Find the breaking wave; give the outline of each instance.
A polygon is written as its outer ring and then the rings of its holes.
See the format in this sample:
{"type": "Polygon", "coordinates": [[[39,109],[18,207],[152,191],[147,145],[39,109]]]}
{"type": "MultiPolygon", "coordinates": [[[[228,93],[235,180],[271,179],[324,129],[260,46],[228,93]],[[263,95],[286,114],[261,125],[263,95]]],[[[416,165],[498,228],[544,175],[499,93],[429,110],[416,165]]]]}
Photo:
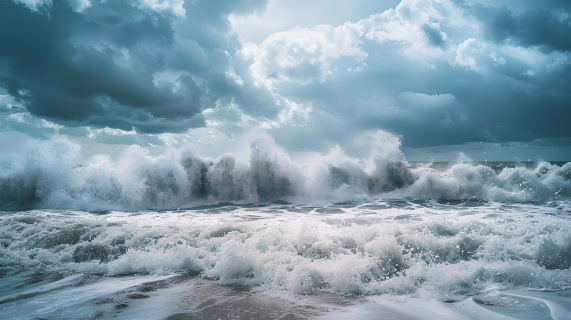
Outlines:
{"type": "Polygon", "coordinates": [[[197,157],[184,157],[178,152],[156,157],[148,155],[146,150],[136,145],[129,147],[125,155],[116,162],[106,155],[97,155],[85,162],[80,162],[81,146],[61,136],[31,145],[23,155],[15,156],[5,162],[0,170],[0,210],[20,210],[38,208],[92,210],[137,210],[149,208],[176,208],[207,204],[226,203],[240,204],[279,200],[300,203],[327,203],[379,197],[421,199],[484,199],[505,202],[539,202],[571,196],[571,163],[557,165],[542,161],[533,167],[518,165],[496,168],[488,164],[480,164],[461,159],[457,163],[440,167],[434,164],[408,164],[399,149],[399,141],[392,136],[378,134],[369,157],[362,159],[349,158],[337,147],[327,155],[318,155],[309,163],[295,163],[269,136],[261,136],[249,144],[250,152],[249,161],[241,162],[231,154],[224,154],[216,159],[197,157]]]}
{"type": "MultiPolygon", "coordinates": [[[[244,285],[258,291],[276,291],[296,295],[316,294],[326,292],[345,295],[398,294],[425,294],[447,300],[456,300],[494,288],[528,288],[561,289],[571,284],[571,233],[565,220],[523,218],[516,220],[494,218],[485,211],[495,212],[495,208],[484,208],[474,221],[447,221],[443,219],[422,219],[427,216],[420,214],[417,223],[400,223],[398,218],[362,224],[344,223],[342,219],[327,221],[293,214],[275,206],[256,209],[259,214],[290,213],[290,219],[236,220],[230,216],[248,217],[249,211],[234,207],[218,207],[227,213],[208,211],[176,211],[160,215],[155,211],[133,215],[114,213],[103,215],[30,211],[1,218],[0,265],[17,270],[38,268],[52,272],[66,272],[107,275],[162,274],[193,272],[225,284],[244,285]]],[[[522,211],[533,212],[531,205],[520,204],[522,211]]],[[[355,219],[355,214],[346,212],[340,218],[355,219]]],[[[354,207],[356,214],[367,209],[354,207]]],[[[386,217],[387,213],[377,215],[386,217]]]]}

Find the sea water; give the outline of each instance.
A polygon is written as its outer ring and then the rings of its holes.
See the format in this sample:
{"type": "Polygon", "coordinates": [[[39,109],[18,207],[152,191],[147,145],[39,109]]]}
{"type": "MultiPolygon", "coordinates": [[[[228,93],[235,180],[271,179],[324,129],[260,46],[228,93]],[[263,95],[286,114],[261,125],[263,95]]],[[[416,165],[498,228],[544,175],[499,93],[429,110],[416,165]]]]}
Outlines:
{"type": "Polygon", "coordinates": [[[104,155],[78,162],[79,146],[61,137],[42,142],[5,161],[0,169],[0,231],[0,318],[9,319],[436,319],[571,319],[571,163],[529,162],[475,163],[463,157],[452,163],[408,163],[395,145],[380,143],[367,159],[352,159],[338,149],[305,163],[294,162],[269,139],[252,141],[247,162],[228,154],[212,159],[176,154],[152,157],[138,147],[131,147],[123,158],[115,161],[104,155]]]}

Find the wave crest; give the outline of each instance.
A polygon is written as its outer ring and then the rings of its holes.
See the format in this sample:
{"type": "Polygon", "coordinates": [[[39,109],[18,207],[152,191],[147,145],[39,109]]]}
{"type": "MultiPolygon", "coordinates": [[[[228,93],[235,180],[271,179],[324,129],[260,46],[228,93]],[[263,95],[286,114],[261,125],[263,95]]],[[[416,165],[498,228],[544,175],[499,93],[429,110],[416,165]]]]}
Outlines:
{"type": "Polygon", "coordinates": [[[262,201],[282,200],[305,203],[341,202],[376,196],[421,199],[433,198],[461,200],[475,198],[506,202],[529,202],[571,197],[571,163],[558,165],[542,162],[531,168],[520,166],[496,168],[463,160],[449,166],[433,164],[411,164],[406,162],[397,142],[382,136],[378,137],[370,157],[363,159],[354,159],[346,156],[338,146],[329,155],[318,155],[309,163],[297,163],[268,136],[263,136],[251,142],[249,163],[240,162],[232,154],[224,154],[216,159],[197,157],[183,157],[177,152],[157,157],[149,156],[144,148],[132,145],[119,161],[113,162],[108,155],[94,156],[86,162],[80,162],[80,146],[65,138],[59,136],[43,142],[36,142],[21,155],[12,159],[0,173],[0,210],[20,210],[38,208],[93,210],[135,210],[149,208],[168,208],[220,203],[254,203],[262,201]]]}

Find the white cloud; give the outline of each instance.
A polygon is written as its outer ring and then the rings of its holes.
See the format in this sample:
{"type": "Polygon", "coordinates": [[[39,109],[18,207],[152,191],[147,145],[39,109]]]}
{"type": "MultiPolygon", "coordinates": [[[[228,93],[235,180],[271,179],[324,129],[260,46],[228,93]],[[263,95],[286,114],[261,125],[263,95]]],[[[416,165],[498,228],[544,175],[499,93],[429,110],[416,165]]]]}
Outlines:
{"type": "Polygon", "coordinates": [[[256,43],[261,43],[265,38],[274,33],[291,29],[297,26],[301,27],[310,28],[319,25],[331,25],[335,26],[340,25],[348,21],[357,21],[373,13],[381,12],[394,6],[394,1],[362,0],[313,0],[309,1],[305,0],[272,0],[267,3],[265,9],[249,15],[232,14],[228,17],[234,29],[242,39],[249,42],[256,43]]]}
{"type": "Polygon", "coordinates": [[[364,31],[364,27],[349,22],[337,27],[327,25],[321,25],[310,29],[298,27],[288,31],[276,33],[269,36],[260,44],[246,43],[238,55],[247,60],[252,61],[249,69],[255,85],[271,88],[277,83],[294,82],[300,84],[308,84],[315,80],[323,82],[331,72],[331,63],[341,57],[352,57],[359,61],[367,58],[367,53],[361,50],[361,37],[364,31]]]}
{"type": "Polygon", "coordinates": [[[137,135],[137,133],[134,128],[130,131],[127,131],[119,129],[115,129],[107,127],[103,128],[100,129],[96,128],[87,127],[89,134],[86,136],[91,139],[95,139],[96,138],[98,134],[104,134],[112,136],[120,136],[137,135]]]}
{"type": "Polygon", "coordinates": [[[175,144],[177,144],[179,141],[175,138],[177,138],[177,135],[170,133],[161,133],[163,134],[158,134],[158,138],[163,141],[164,141],[165,144],[169,146],[175,144]]]}
{"type": "Polygon", "coordinates": [[[356,68],[348,68],[347,71],[349,72],[353,71],[351,72],[358,72],[363,71],[363,66],[367,67],[368,66],[364,63],[363,62],[361,66],[354,67],[356,68]]]}
{"type": "Polygon", "coordinates": [[[230,103],[225,104],[218,100],[215,104],[214,108],[207,109],[202,112],[203,116],[204,115],[207,127],[218,127],[222,126],[226,124],[236,124],[239,126],[247,126],[247,123],[245,119],[247,116],[243,114],[238,105],[235,104],[233,99],[230,103]]]}
{"type": "Polygon", "coordinates": [[[505,56],[510,57],[510,59],[515,59],[523,63],[528,65],[533,66],[540,64],[546,57],[544,53],[540,49],[536,47],[530,48],[526,48],[519,46],[514,46],[507,44],[502,46],[497,50],[501,50],[501,54],[505,56]]]}
{"type": "Polygon", "coordinates": [[[21,102],[18,102],[13,98],[9,95],[0,95],[0,108],[4,108],[9,110],[18,109],[23,109],[23,106],[21,102]]]}
{"type": "Polygon", "coordinates": [[[22,113],[13,113],[15,114],[11,114],[5,118],[7,119],[5,120],[13,121],[21,123],[25,123],[25,121],[23,117],[26,114],[22,113]]]}
{"type": "Polygon", "coordinates": [[[154,85],[158,87],[165,84],[168,84],[168,86],[171,86],[170,90],[175,90],[180,88],[181,84],[179,78],[182,76],[188,75],[188,72],[181,71],[163,70],[165,71],[157,72],[153,75],[153,81],[154,85]]]}
{"type": "Polygon", "coordinates": [[[469,38],[459,45],[457,49],[457,54],[455,60],[457,64],[471,70],[476,71],[480,71],[480,66],[478,61],[481,54],[485,48],[485,44],[482,43],[474,38],[469,38]]]}
{"type": "Polygon", "coordinates": [[[51,4],[51,0],[18,0],[14,2],[19,2],[25,4],[28,8],[32,9],[36,9],[38,5],[44,4],[44,3],[52,5],[51,4]]]}
{"type": "Polygon", "coordinates": [[[285,107],[279,112],[278,117],[280,123],[285,123],[293,125],[301,125],[305,124],[305,121],[309,118],[309,114],[313,109],[311,103],[307,104],[303,104],[294,102],[284,98],[285,102],[285,107]]]}
{"type": "Polygon", "coordinates": [[[54,129],[55,133],[58,134],[60,129],[64,128],[64,126],[63,125],[59,125],[50,121],[44,120],[46,119],[41,119],[41,126],[45,128],[50,128],[54,129]]]}
{"type": "Polygon", "coordinates": [[[571,53],[567,52],[555,51],[548,53],[541,52],[540,48],[535,47],[529,48],[518,46],[503,45],[499,48],[505,56],[510,57],[510,59],[515,59],[524,64],[531,70],[535,73],[544,70],[549,73],[554,72],[561,71],[568,67],[571,62],[571,53]]]}
{"type": "Polygon", "coordinates": [[[498,57],[498,55],[496,51],[493,51],[490,55],[490,56],[494,62],[494,66],[498,67],[497,66],[506,64],[506,60],[502,57],[498,57]]]}
{"type": "Polygon", "coordinates": [[[233,67],[231,66],[229,66],[229,68],[227,72],[225,73],[226,77],[233,79],[238,85],[243,86],[244,84],[244,82],[242,78],[238,75],[236,73],[233,67]]]}
{"type": "Polygon", "coordinates": [[[186,13],[185,9],[183,8],[184,0],[139,0],[140,3],[139,8],[150,9],[159,12],[169,12],[181,17],[184,17],[186,13]]]}
{"type": "Polygon", "coordinates": [[[546,66],[548,72],[553,72],[560,71],[567,67],[571,62],[571,53],[567,52],[560,52],[556,51],[552,53],[551,53],[549,58],[550,62],[547,63],[546,66]]]}
{"type": "MultiPolygon", "coordinates": [[[[74,11],[79,12],[81,12],[85,9],[91,7],[91,3],[90,0],[67,0],[68,3],[74,11]]],[[[25,4],[28,8],[32,10],[36,10],[40,5],[45,4],[50,5],[52,4],[52,0],[18,0],[16,1],[25,4]]]]}
{"type": "Polygon", "coordinates": [[[534,71],[530,69],[531,70],[528,70],[522,73],[522,75],[532,76],[536,74],[535,73],[534,71]]]}
{"type": "Polygon", "coordinates": [[[91,7],[91,2],[88,0],[68,0],[68,2],[74,10],[74,11],[78,12],[82,12],[85,9],[91,7]]]}
{"type": "Polygon", "coordinates": [[[456,26],[463,25],[461,9],[448,0],[404,0],[394,9],[389,9],[382,13],[372,15],[368,18],[361,20],[359,24],[365,26],[369,30],[365,36],[369,39],[381,43],[389,41],[402,42],[405,46],[405,53],[417,57],[443,57],[443,53],[455,49],[452,41],[445,32],[441,31],[441,25],[456,26]]]}

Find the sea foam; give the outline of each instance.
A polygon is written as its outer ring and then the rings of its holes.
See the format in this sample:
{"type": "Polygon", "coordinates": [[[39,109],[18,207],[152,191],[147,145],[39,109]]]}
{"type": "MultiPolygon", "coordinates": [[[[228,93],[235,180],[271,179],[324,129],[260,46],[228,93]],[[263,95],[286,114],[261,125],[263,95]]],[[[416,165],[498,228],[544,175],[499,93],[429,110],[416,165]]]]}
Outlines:
{"type": "Polygon", "coordinates": [[[97,215],[82,212],[30,211],[11,214],[0,219],[2,249],[0,263],[4,268],[27,269],[40,268],[45,271],[96,274],[112,276],[138,274],[165,275],[176,273],[194,272],[219,283],[249,286],[255,291],[281,292],[286,295],[308,295],[328,292],[344,295],[409,294],[455,300],[496,288],[527,288],[560,289],[571,284],[571,232],[569,220],[547,215],[538,220],[538,214],[565,214],[563,210],[526,204],[505,208],[501,204],[490,203],[478,208],[448,205],[412,205],[405,209],[407,213],[403,218],[403,208],[393,208],[386,202],[388,208],[374,211],[357,206],[346,206],[332,214],[318,212],[316,208],[301,207],[299,214],[287,206],[249,207],[218,207],[211,209],[156,212],[152,211],[129,214],[120,212],[97,215]]]}
{"type": "Polygon", "coordinates": [[[250,149],[248,161],[240,161],[231,154],[224,154],[215,159],[197,156],[187,157],[176,151],[157,157],[150,156],[145,149],[135,145],[128,148],[123,157],[116,161],[105,155],[98,155],[80,163],[81,149],[79,145],[59,135],[45,141],[35,141],[20,154],[4,161],[4,169],[0,171],[0,210],[18,210],[39,208],[88,210],[134,210],[156,208],[176,208],[219,203],[256,203],[262,201],[283,200],[294,203],[328,203],[380,196],[398,198],[427,199],[485,199],[504,202],[524,202],[543,201],[571,197],[571,162],[560,166],[541,161],[533,168],[518,166],[495,170],[489,165],[473,163],[462,159],[448,168],[437,168],[429,164],[413,166],[405,161],[404,155],[399,151],[400,141],[389,135],[379,132],[368,157],[360,159],[350,158],[337,146],[328,155],[316,155],[312,161],[304,163],[295,162],[268,136],[256,137],[245,147],[250,149]]]}

